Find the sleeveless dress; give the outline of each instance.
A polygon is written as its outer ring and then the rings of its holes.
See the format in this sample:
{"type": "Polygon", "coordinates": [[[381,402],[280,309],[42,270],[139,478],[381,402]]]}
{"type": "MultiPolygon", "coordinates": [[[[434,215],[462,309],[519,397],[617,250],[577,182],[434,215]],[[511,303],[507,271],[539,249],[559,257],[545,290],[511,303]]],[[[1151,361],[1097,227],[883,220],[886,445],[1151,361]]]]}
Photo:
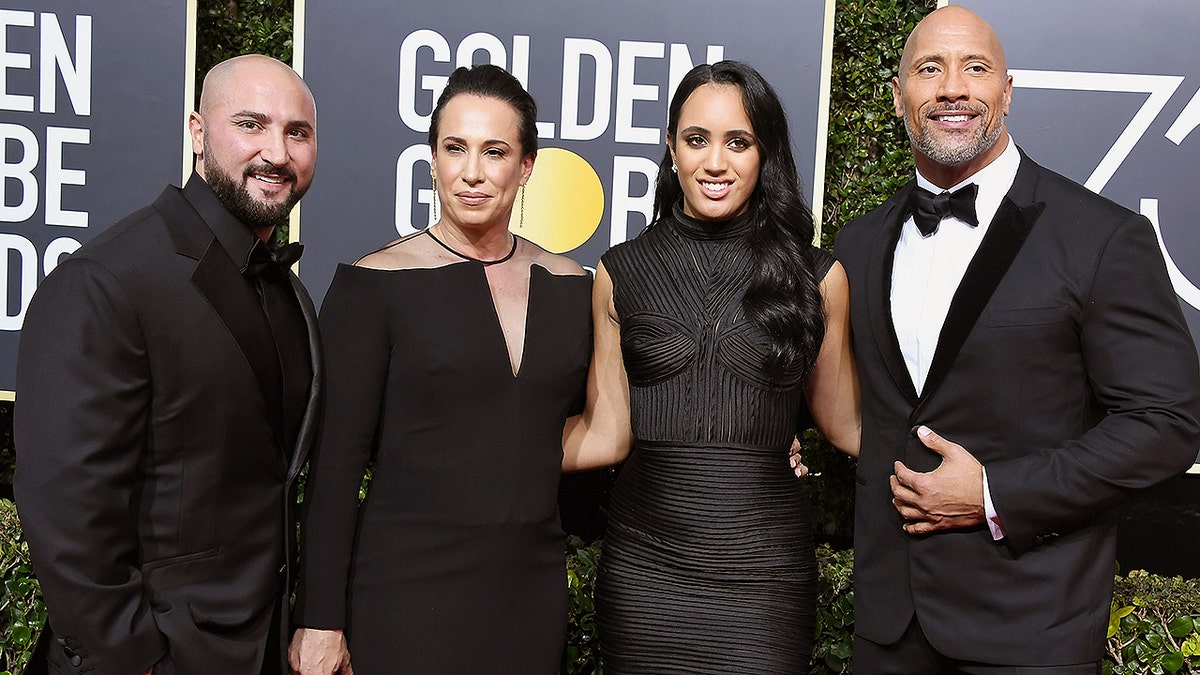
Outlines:
{"type": "MultiPolygon", "coordinates": [[[[814,634],[816,569],[807,494],[789,466],[789,445],[796,434],[811,424],[798,371],[773,382],[762,374],[767,342],[763,333],[746,319],[740,305],[752,271],[746,216],[717,224],[690,219],[676,206],[673,215],[636,239],[612,249],[601,258],[613,281],[615,306],[621,324],[621,347],[629,381],[634,447],[613,488],[597,588],[597,608],[603,663],[608,673],[807,673],[814,634]]],[[[834,262],[827,251],[811,250],[818,280],[834,262]]]]}
{"type": "Polygon", "coordinates": [[[328,387],[323,425],[308,476],[300,584],[294,616],[299,626],[345,629],[357,675],[490,673],[520,675],[557,674],[565,641],[566,583],[564,544],[556,503],[562,460],[561,437],[565,418],[581,406],[590,351],[590,277],[554,275],[536,264],[531,267],[525,346],[519,372],[514,376],[482,264],[467,262],[431,269],[379,270],[340,265],[320,312],[328,387]],[[359,487],[369,460],[375,465],[365,502],[359,507],[359,487]]]}

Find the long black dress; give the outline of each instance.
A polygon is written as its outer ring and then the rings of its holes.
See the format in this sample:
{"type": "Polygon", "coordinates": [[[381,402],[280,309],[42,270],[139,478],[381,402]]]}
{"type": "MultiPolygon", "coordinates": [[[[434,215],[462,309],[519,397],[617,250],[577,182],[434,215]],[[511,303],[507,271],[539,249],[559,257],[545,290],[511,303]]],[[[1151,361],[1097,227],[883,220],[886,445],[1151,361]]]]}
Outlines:
{"type": "MultiPolygon", "coordinates": [[[[676,207],[675,214],[638,238],[609,250],[602,259],[613,281],[615,306],[621,324],[621,347],[630,385],[634,448],[613,489],[597,591],[598,621],[606,673],[807,673],[814,631],[816,570],[807,497],[789,465],[788,452],[795,433],[811,424],[798,371],[774,383],[762,374],[767,345],[764,334],[744,317],[741,304],[751,271],[747,217],[711,224],[687,217],[676,207]]],[[[818,280],[833,263],[828,253],[812,249],[818,280]]]]}
{"type": "Polygon", "coordinates": [[[326,357],[328,390],[324,420],[309,475],[296,622],[313,628],[345,628],[356,674],[363,675],[479,673],[556,674],[565,640],[566,584],[563,538],[556,505],[563,422],[582,397],[590,351],[590,277],[556,276],[536,264],[531,269],[524,356],[515,377],[482,264],[467,262],[437,268],[385,271],[341,265],[323,303],[320,319],[326,357]],[[358,507],[359,484],[370,459],[376,464],[365,502],[358,507]]]}

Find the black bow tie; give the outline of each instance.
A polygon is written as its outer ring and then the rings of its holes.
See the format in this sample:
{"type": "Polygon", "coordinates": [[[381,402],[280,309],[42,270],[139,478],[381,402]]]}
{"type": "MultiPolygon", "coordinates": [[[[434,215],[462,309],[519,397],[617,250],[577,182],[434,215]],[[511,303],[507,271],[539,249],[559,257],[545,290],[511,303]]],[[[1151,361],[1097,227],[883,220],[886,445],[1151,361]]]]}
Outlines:
{"type": "Polygon", "coordinates": [[[973,182],[952,193],[944,191],[936,195],[922,188],[915,188],[910,194],[908,205],[916,225],[923,236],[927,237],[936,232],[941,221],[946,218],[954,217],[965,222],[974,227],[979,224],[975,209],[975,199],[979,188],[973,182]]]}
{"type": "Polygon", "coordinates": [[[298,242],[289,243],[272,250],[260,239],[251,250],[246,269],[245,274],[255,276],[272,265],[276,265],[282,269],[286,269],[299,260],[303,252],[303,244],[298,242]]]}

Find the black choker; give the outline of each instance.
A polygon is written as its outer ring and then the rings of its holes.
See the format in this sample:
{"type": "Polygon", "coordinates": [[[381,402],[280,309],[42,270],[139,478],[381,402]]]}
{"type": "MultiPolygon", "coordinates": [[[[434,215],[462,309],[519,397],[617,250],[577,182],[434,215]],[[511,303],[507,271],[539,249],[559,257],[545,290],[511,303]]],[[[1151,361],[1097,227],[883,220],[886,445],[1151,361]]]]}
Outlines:
{"type": "Polygon", "coordinates": [[[512,234],[512,247],[508,253],[502,257],[494,260],[484,260],[466,255],[456,250],[448,245],[433,234],[431,228],[427,228],[425,231],[434,241],[447,251],[456,256],[463,259],[479,263],[485,266],[495,265],[506,262],[514,256],[517,248],[517,237],[512,234]]]}

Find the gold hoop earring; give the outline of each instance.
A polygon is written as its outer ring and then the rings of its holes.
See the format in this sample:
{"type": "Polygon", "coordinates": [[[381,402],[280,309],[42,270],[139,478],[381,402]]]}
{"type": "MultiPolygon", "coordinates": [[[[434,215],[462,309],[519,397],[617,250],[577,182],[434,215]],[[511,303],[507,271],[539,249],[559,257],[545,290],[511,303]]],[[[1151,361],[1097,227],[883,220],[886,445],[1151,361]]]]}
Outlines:
{"type": "Polygon", "coordinates": [[[435,224],[438,219],[437,207],[439,199],[436,187],[436,175],[431,172],[432,186],[432,195],[431,204],[432,220],[435,224]]]}
{"type": "Polygon", "coordinates": [[[520,187],[521,196],[520,197],[520,207],[519,224],[519,228],[523,228],[524,217],[525,213],[525,197],[526,187],[524,183],[520,187]]]}

